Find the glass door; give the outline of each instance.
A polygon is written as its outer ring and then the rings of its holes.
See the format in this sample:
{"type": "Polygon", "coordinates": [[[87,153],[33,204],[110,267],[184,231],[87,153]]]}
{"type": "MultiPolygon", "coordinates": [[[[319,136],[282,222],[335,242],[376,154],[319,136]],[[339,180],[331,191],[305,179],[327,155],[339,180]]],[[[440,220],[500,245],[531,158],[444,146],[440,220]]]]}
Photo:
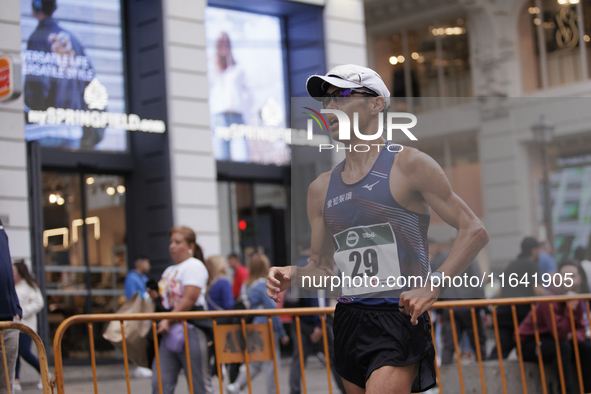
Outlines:
{"type": "MultiPolygon", "coordinates": [[[[126,226],[125,201],[126,191],[124,177],[116,175],[52,172],[43,171],[42,176],[42,189],[44,229],[43,235],[48,317],[51,338],[60,322],[71,315],[89,313],[113,313],[124,301],[124,281],[127,270],[126,226]]],[[[75,331],[64,339],[64,358],[88,358],[88,341],[79,340],[88,335],[84,326],[70,328],[75,331]]],[[[95,337],[96,356],[106,358],[115,356],[113,348],[103,339],[99,328],[95,337]]]]}

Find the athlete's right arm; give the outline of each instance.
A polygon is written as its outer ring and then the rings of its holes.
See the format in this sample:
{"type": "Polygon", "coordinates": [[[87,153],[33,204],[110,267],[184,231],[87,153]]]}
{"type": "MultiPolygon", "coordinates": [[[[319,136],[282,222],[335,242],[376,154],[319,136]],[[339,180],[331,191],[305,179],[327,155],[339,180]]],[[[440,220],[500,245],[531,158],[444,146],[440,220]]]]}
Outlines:
{"type": "Polygon", "coordinates": [[[310,186],[308,190],[307,213],[311,228],[311,255],[309,263],[304,267],[287,266],[285,267],[272,267],[269,271],[267,279],[267,295],[278,302],[278,294],[288,288],[294,279],[297,285],[303,287],[304,284],[311,284],[307,288],[318,290],[318,287],[311,287],[312,278],[319,276],[331,276],[334,274],[333,263],[334,247],[330,236],[330,232],[326,226],[323,216],[323,208],[330,179],[330,171],[320,175],[310,186]],[[302,283],[302,278],[306,278],[305,283],[302,283]]]}

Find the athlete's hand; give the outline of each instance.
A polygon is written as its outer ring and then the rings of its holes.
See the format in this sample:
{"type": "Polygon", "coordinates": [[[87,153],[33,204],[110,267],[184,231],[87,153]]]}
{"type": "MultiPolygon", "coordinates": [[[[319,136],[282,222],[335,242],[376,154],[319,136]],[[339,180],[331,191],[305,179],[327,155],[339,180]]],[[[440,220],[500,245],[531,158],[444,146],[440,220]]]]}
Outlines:
{"type": "Polygon", "coordinates": [[[287,266],[283,267],[271,267],[268,274],[266,283],[267,289],[267,295],[276,302],[279,302],[278,294],[287,289],[291,284],[291,275],[292,273],[291,266],[287,266]]]}
{"type": "Polygon", "coordinates": [[[418,323],[418,319],[424,312],[428,310],[437,299],[441,290],[440,288],[436,288],[431,292],[430,285],[421,288],[401,293],[399,301],[399,310],[411,316],[411,322],[414,326],[418,323]]]}

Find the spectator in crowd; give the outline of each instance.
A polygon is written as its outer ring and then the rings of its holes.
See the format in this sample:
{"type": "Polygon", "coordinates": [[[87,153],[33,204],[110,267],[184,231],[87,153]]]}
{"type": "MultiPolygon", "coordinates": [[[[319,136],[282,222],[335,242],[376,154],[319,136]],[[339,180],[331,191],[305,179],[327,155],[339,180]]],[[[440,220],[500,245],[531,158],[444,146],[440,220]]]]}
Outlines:
{"type": "MultiPolygon", "coordinates": [[[[223,256],[219,255],[209,256],[205,262],[209,275],[208,288],[206,294],[206,299],[208,310],[229,310],[233,308],[234,302],[234,298],[232,292],[232,286],[229,280],[225,276],[227,272],[227,264],[223,256]]],[[[215,349],[210,346],[208,359],[210,364],[211,372],[212,376],[217,373],[215,354],[215,349]]],[[[232,378],[235,380],[238,375],[238,370],[240,363],[230,364],[232,372],[232,378]]]]}
{"type": "MultiPolygon", "coordinates": [[[[22,313],[15,287],[13,272],[7,235],[0,219],[0,321],[20,321],[22,313]]],[[[9,385],[12,388],[14,377],[16,360],[18,356],[19,334],[19,330],[4,330],[3,333],[5,343],[4,350],[0,347],[0,394],[7,394],[9,385]],[[8,382],[5,373],[6,369],[8,372],[8,382]],[[6,359],[6,365],[4,365],[4,359],[6,359]]]]}
{"type": "Polygon", "coordinates": [[[249,272],[247,268],[242,265],[239,256],[235,253],[231,253],[227,258],[229,266],[234,270],[234,276],[232,289],[232,293],[235,299],[239,297],[241,290],[243,284],[249,276],[249,272]]]}
{"type": "Polygon", "coordinates": [[[540,254],[538,262],[539,268],[542,275],[545,273],[553,274],[557,272],[557,264],[555,259],[549,253],[549,243],[546,241],[542,241],[540,244],[540,254]]]}
{"type": "MultiPolygon", "coordinates": [[[[472,322],[471,308],[453,308],[457,339],[461,340],[465,332],[472,350],[476,354],[476,347],[474,337],[474,328],[472,322]]],[[[484,287],[473,287],[468,284],[464,286],[452,286],[444,289],[439,298],[441,300],[484,299],[484,287]]],[[[444,310],[441,317],[443,346],[441,360],[442,364],[449,364],[453,362],[453,357],[455,349],[449,312],[444,310]]],[[[476,318],[480,349],[484,356],[486,349],[485,345],[486,338],[480,311],[489,312],[487,308],[477,308],[476,318]]],[[[450,248],[439,253],[431,263],[431,269],[434,271],[438,270],[447,258],[450,252],[450,248]]],[[[481,277],[481,272],[477,260],[473,260],[461,276],[465,274],[469,277],[481,277]]]]}
{"type": "Polygon", "coordinates": [[[150,278],[146,283],[146,287],[148,295],[155,305],[155,312],[164,312],[168,311],[164,307],[162,303],[162,298],[159,292],[158,282],[150,278]]]}
{"type": "MultiPolygon", "coordinates": [[[[124,284],[126,299],[129,299],[138,293],[138,297],[145,299],[150,298],[146,285],[148,281],[147,275],[151,268],[149,258],[143,255],[139,255],[134,262],[135,269],[128,272],[124,284]]],[[[152,370],[141,366],[137,366],[133,374],[138,378],[148,378],[153,376],[152,370]]],[[[153,338],[148,337],[149,344],[147,349],[150,366],[153,359],[154,349],[153,338]]]]}
{"type": "MultiPolygon", "coordinates": [[[[193,230],[184,226],[178,226],[171,229],[169,233],[170,238],[169,251],[174,263],[165,270],[159,283],[160,294],[162,298],[163,307],[167,310],[178,312],[204,309],[205,301],[205,292],[208,280],[208,273],[203,261],[203,253],[200,246],[196,242],[196,236],[193,230]]],[[[178,376],[181,369],[187,371],[186,357],[182,324],[164,318],[158,324],[158,333],[164,335],[159,347],[159,351],[162,389],[164,394],[174,394],[178,376]]],[[[201,327],[197,327],[197,321],[188,322],[188,336],[190,352],[192,383],[196,393],[210,393],[212,389],[210,377],[207,368],[207,343],[206,334],[201,327]]],[[[156,372],[156,361],[152,367],[153,372],[152,389],[153,394],[159,394],[158,374],[156,372]]]]}
{"type": "MultiPolygon", "coordinates": [[[[250,273],[242,288],[241,293],[247,295],[251,309],[265,308],[266,309],[272,309],[276,308],[276,304],[266,293],[266,278],[270,267],[270,263],[267,256],[260,253],[256,253],[248,260],[248,269],[250,273]]],[[[269,361],[253,362],[249,365],[251,380],[264,371],[266,379],[267,394],[273,394],[277,392],[275,384],[274,369],[274,364],[272,360],[269,361]]],[[[247,376],[246,369],[242,368],[238,377],[234,383],[228,385],[227,389],[230,394],[238,394],[247,384],[247,376]]],[[[273,316],[273,320],[274,337],[284,345],[288,343],[289,339],[278,316],[273,316]]],[[[267,317],[263,316],[258,316],[253,319],[252,324],[267,323],[267,317]]],[[[276,359],[280,361],[279,343],[275,343],[276,355],[276,359]]]]}
{"type": "MultiPolygon", "coordinates": [[[[562,364],[562,368],[567,394],[574,393],[573,382],[576,374],[574,345],[570,319],[570,312],[566,302],[553,302],[553,308],[562,364]]],[[[575,332],[578,343],[578,350],[580,358],[580,364],[583,369],[583,381],[585,393],[591,392],[591,375],[588,368],[591,364],[591,344],[586,335],[586,329],[584,315],[585,308],[583,302],[579,300],[568,301],[572,308],[575,324],[575,332]]],[[[550,303],[537,303],[536,310],[537,327],[540,337],[540,348],[544,362],[552,362],[558,376],[558,362],[550,303]]],[[[584,270],[576,263],[569,260],[560,265],[559,273],[563,276],[561,288],[552,288],[553,294],[563,294],[574,296],[580,293],[588,293],[589,291],[584,270]]],[[[533,316],[531,310],[519,327],[519,332],[522,344],[523,359],[527,361],[538,362],[538,353],[535,336],[533,316]]]]}
{"type": "MultiPolygon", "coordinates": [[[[44,308],[44,298],[35,279],[31,275],[24,261],[21,260],[16,262],[12,265],[16,292],[22,309],[22,323],[37,333],[37,314],[44,308]]],[[[22,391],[19,380],[20,378],[20,357],[29,364],[40,374],[40,367],[38,358],[31,351],[32,340],[30,336],[20,331],[19,338],[19,356],[16,361],[14,388],[16,392],[22,391]]],[[[39,389],[43,388],[41,380],[38,384],[39,389]]]]}
{"type": "MultiPolygon", "coordinates": [[[[505,284],[500,293],[500,298],[511,298],[541,296],[546,294],[541,283],[541,273],[538,263],[540,252],[540,244],[534,237],[526,237],[522,240],[521,247],[521,252],[517,259],[510,263],[504,272],[505,284]],[[516,277],[519,283],[515,287],[507,285],[510,277],[516,277]],[[534,286],[536,282],[533,277],[537,273],[537,286],[534,286]],[[527,279],[528,285],[525,280],[521,278],[527,279]]],[[[502,353],[502,357],[506,358],[515,346],[515,336],[511,306],[507,305],[503,305],[496,308],[499,331],[499,335],[502,353]]],[[[519,324],[523,321],[530,311],[530,306],[526,304],[515,305],[519,324]]],[[[496,345],[492,350],[489,356],[490,359],[498,359],[498,353],[496,345]]]]}
{"type": "Polygon", "coordinates": [[[135,294],[139,292],[139,297],[144,298],[148,298],[149,296],[146,290],[146,283],[148,279],[147,275],[151,268],[149,259],[145,255],[140,255],[135,261],[135,269],[130,271],[127,275],[125,281],[125,293],[126,299],[130,299],[135,294]]]}
{"type": "Polygon", "coordinates": [[[580,246],[575,250],[574,255],[575,261],[577,261],[584,270],[587,278],[587,283],[590,289],[591,287],[591,260],[590,262],[586,255],[586,250],[582,247],[580,246]]]}
{"type": "MultiPolygon", "coordinates": [[[[309,356],[320,352],[324,355],[321,321],[319,315],[304,315],[300,317],[301,337],[304,365],[309,356]]],[[[293,340],[293,350],[289,381],[291,394],[300,394],[301,390],[301,369],[296,328],[294,323],[292,336],[293,340]]],[[[293,307],[323,307],[328,306],[328,301],[326,297],[326,290],[315,291],[302,288],[298,288],[299,296],[297,304],[292,304],[293,307]]],[[[336,382],[342,394],[347,394],[341,378],[335,369],[334,356],[334,343],[332,323],[332,316],[327,316],[326,320],[327,340],[329,349],[330,365],[332,371],[332,375],[336,382]]],[[[307,265],[311,256],[310,239],[308,236],[305,241],[299,246],[299,258],[294,265],[302,267],[307,265]]]]}
{"type": "Polygon", "coordinates": [[[209,256],[205,262],[206,267],[209,275],[209,279],[206,298],[208,310],[227,310],[232,309],[234,302],[232,291],[232,286],[229,281],[225,276],[227,272],[227,264],[222,255],[209,256]]]}

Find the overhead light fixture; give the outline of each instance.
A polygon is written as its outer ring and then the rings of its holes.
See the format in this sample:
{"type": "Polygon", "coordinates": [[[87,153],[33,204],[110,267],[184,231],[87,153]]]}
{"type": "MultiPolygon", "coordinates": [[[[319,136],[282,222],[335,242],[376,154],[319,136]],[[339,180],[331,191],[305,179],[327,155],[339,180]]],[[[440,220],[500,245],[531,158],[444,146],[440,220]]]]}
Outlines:
{"type": "Polygon", "coordinates": [[[419,53],[415,52],[414,51],[411,55],[412,59],[417,60],[419,57],[420,56],[419,53]]]}
{"type": "Polygon", "coordinates": [[[398,60],[396,56],[391,56],[389,59],[390,64],[395,65],[398,63],[398,60]]]}
{"type": "Polygon", "coordinates": [[[462,27],[448,27],[446,28],[435,28],[431,31],[434,36],[451,35],[460,35],[465,33],[466,29],[462,27]]]}
{"type": "Polygon", "coordinates": [[[591,37],[588,35],[584,35],[584,40],[585,42],[589,42],[591,41],[591,37]]]}
{"type": "Polygon", "coordinates": [[[121,185],[117,186],[117,192],[120,194],[124,194],[126,190],[125,186],[121,185]]]}
{"type": "MultiPolygon", "coordinates": [[[[99,240],[101,236],[100,227],[100,219],[98,216],[86,218],[85,223],[88,225],[94,225],[94,239],[99,240]]],[[[84,223],[82,219],[74,219],[72,222],[71,229],[72,239],[72,243],[77,243],[79,238],[78,235],[78,228],[84,223]]]]}
{"type": "Polygon", "coordinates": [[[65,201],[63,197],[59,196],[57,199],[57,204],[61,206],[62,205],[66,202],[65,201]]]}
{"type": "Polygon", "coordinates": [[[399,63],[404,63],[405,59],[405,57],[401,55],[397,57],[397,59],[399,63]]]}
{"type": "Polygon", "coordinates": [[[115,193],[115,188],[111,186],[110,186],[106,189],[106,193],[111,196],[113,196],[115,193]]]}
{"type": "Polygon", "coordinates": [[[62,236],[62,244],[63,248],[68,248],[69,246],[69,229],[65,227],[63,228],[59,228],[44,230],[43,233],[43,243],[44,247],[48,247],[49,245],[49,238],[55,236],[62,236]]]}
{"type": "Polygon", "coordinates": [[[52,204],[57,202],[58,198],[56,194],[50,194],[49,197],[49,202],[52,203],[52,204]]]}
{"type": "Polygon", "coordinates": [[[95,178],[93,177],[88,177],[86,180],[87,185],[91,185],[95,183],[95,178]]]}

